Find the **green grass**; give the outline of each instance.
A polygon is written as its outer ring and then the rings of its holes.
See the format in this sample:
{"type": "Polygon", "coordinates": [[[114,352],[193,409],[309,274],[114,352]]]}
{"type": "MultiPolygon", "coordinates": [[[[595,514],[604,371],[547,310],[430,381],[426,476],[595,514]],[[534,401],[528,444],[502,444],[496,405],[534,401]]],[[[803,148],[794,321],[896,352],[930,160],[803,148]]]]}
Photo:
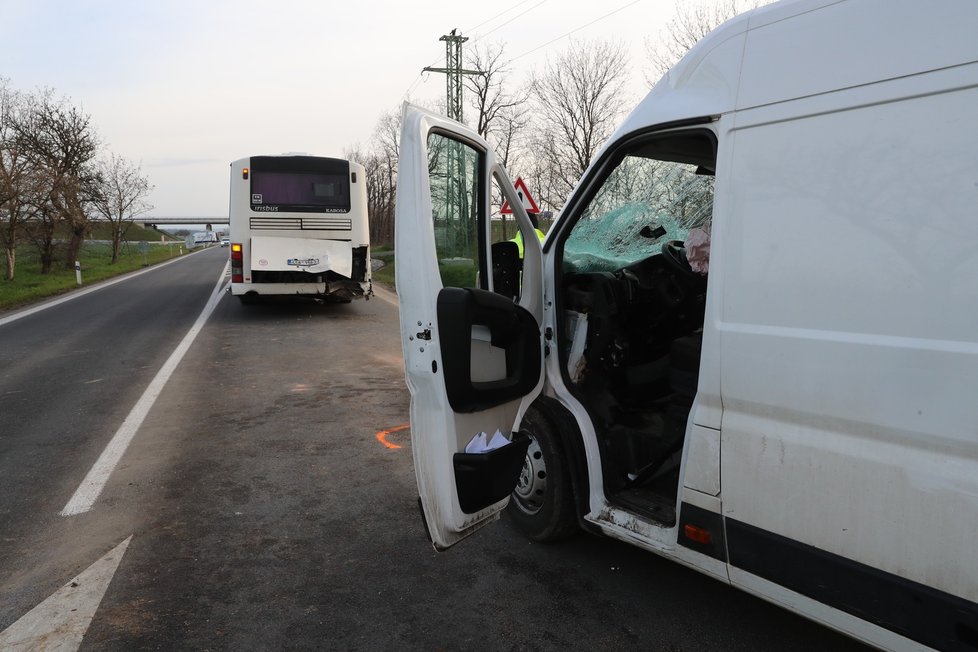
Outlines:
{"type": "Polygon", "coordinates": [[[375,282],[381,283],[393,289],[395,288],[395,268],[393,254],[389,257],[384,257],[385,265],[372,273],[372,277],[375,282]]]}
{"type": "MultiPolygon", "coordinates": [[[[18,247],[14,281],[5,281],[5,273],[0,275],[0,311],[25,305],[44,298],[64,293],[78,288],[74,269],[65,270],[63,257],[55,262],[49,274],[41,274],[39,258],[36,249],[26,245],[18,247]]],[[[145,254],[141,252],[138,241],[131,241],[122,245],[117,263],[111,264],[111,246],[107,244],[86,242],[83,246],[79,256],[81,267],[83,286],[135,270],[179,256],[181,248],[179,241],[170,241],[166,244],[159,244],[160,233],[147,229],[147,235],[153,237],[145,254]]]]}
{"type": "Polygon", "coordinates": [[[372,259],[376,259],[384,261],[384,266],[372,272],[372,280],[393,289],[395,288],[395,278],[394,255],[393,246],[389,245],[382,245],[380,246],[371,246],[370,254],[372,259]]]}

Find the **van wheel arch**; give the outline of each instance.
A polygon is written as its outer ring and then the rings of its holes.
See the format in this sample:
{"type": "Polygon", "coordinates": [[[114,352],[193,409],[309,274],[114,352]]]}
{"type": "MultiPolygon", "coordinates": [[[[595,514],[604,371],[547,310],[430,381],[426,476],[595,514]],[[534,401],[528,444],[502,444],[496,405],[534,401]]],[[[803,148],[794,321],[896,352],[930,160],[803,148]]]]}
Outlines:
{"type": "Polygon", "coordinates": [[[539,542],[557,541],[569,537],[581,529],[593,530],[582,518],[588,509],[588,474],[580,433],[575,420],[556,400],[542,396],[530,406],[520,426],[532,439],[520,484],[513,493],[508,511],[519,529],[530,539],[539,542]],[[534,488],[544,490],[537,500],[528,496],[534,488]],[[542,470],[545,474],[545,479],[527,477],[542,470]]]}

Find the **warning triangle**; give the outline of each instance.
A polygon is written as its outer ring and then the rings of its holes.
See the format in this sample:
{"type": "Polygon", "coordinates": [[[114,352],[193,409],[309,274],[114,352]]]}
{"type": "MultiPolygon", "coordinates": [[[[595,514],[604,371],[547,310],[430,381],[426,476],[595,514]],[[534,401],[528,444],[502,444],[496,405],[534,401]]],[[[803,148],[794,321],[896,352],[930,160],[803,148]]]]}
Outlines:
{"type": "MultiPolygon", "coordinates": [[[[539,213],[540,211],[535,201],[530,194],[525,183],[520,176],[513,185],[520,199],[523,206],[527,212],[539,213]]],[[[508,200],[504,200],[501,210],[501,214],[513,214],[512,208],[509,204],[508,200]]]]}

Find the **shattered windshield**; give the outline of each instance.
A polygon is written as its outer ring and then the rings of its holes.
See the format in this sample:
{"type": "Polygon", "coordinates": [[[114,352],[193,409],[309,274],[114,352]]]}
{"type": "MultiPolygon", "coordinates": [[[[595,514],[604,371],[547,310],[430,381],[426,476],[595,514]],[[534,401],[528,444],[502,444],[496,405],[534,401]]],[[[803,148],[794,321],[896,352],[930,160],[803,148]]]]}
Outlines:
{"type": "MultiPolygon", "coordinates": [[[[712,146],[708,141],[710,158],[701,162],[681,162],[651,158],[639,155],[626,155],[605,180],[576,223],[564,244],[563,267],[566,272],[613,271],[660,252],[663,243],[672,240],[683,241],[691,229],[707,224],[711,221],[714,186],[712,146]]],[[[686,155],[683,160],[693,160],[693,155],[686,155]]],[[[695,150],[703,149],[698,142],[695,150]]]]}

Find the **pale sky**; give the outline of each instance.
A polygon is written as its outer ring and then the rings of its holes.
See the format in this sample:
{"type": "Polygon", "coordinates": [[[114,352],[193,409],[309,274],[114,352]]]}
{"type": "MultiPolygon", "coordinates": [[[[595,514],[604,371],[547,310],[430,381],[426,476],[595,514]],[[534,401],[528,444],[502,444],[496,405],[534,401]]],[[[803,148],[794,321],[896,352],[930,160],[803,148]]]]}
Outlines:
{"type": "Polygon", "coordinates": [[[474,43],[504,44],[515,84],[569,46],[571,39],[620,39],[631,51],[632,100],[637,103],[645,92],[644,38],[658,36],[675,12],[676,0],[504,0],[500,3],[447,0],[421,1],[243,0],[0,0],[3,34],[0,44],[0,75],[22,92],[50,86],[89,113],[106,148],[140,164],[155,188],[150,198],[156,216],[222,216],[227,215],[229,162],[250,155],[296,152],[338,157],[357,144],[367,147],[380,115],[397,110],[404,98],[433,105],[445,95],[445,75],[420,72],[424,66],[445,67],[445,44],[438,38],[456,27],[474,43]]]}

